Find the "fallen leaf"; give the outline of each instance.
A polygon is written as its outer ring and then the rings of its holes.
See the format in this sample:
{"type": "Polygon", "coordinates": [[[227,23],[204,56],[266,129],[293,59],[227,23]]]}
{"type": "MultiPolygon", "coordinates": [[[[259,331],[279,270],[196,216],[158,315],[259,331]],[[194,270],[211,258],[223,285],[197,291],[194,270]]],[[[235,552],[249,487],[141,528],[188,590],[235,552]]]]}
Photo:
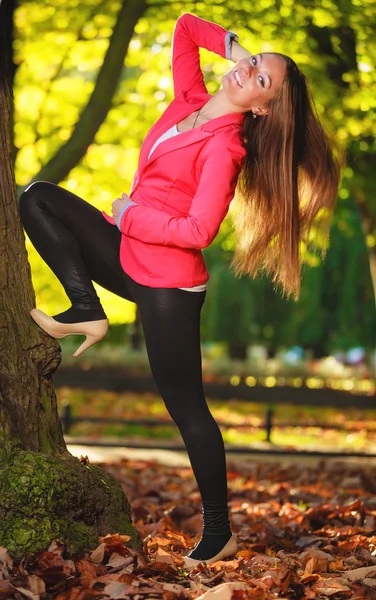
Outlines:
{"type": "Polygon", "coordinates": [[[249,559],[248,564],[253,568],[254,568],[272,565],[273,566],[279,563],[280,563],[280,559],[277,557],[271,557],[263,554],[259,554],[249,559]]]}
{"type": "Polygon", "coordinates": [[[329,571],[343,571],[347,569],[347,565],[344,564],[344,559],[342,558],[338,559],[333,561],[329,563],[329,571]]]}
{"type": "Polygon", "coordinates": [[[343,574],[344,578],[345,578],[351,581],[360,581],[370,574],[376,574],[376,565],[368,567],[363,567],[347,571],[346,570],[343,574]]]}
{"type": "Polygon", "coordinates": [[[35,594],[29,590],[25,588],[21,587],[18,587],[14,586],[14,589],[19,593],[20,593],[28,598],[29,598],[32,600],[40,600],[40,596],[39,594],[35,594]]]}
{"type": "Polygon", "coordinates": [[[309,573],[311,574],[303,575],[300,580],[302,584],[306,585],[308,583],[319,580],[321,576],[319,574],[315,573],[309,573]]]}
{"type": "Polygon", "coordinates": [[[234,591],[242,590],[246,591],[248,587],[246,583],[240,582],[231,582],[219,585],[214,588],[207,591],[203,594],[197,597],[196,600],[232,600],[234,591]]]}
{"type": "Polygon", "coordinates": [[[90,558],[90,560],[95,563],[101,563],[103,560],[106,547],[106,543],[102,543],[91,553],[90,558]]]}
{"type": "Polygon", "coordinates": [[[27,577],[29,587],[32,592],[37,595],[44,594],[46,591],[46,587],[44,581],[38,576],[34,574],[32,574],[27,577]]]}
{"type": "Polygon", "coordinates": [[[330,578],[322,579],[316,582],[312,587],[315,591],[326,596],[329,596],[340,593],[351,593],[351,589],[347,585],[343,585],[338,579],[330,578]]]}
{"type": "Polygon", "coordinates": [[[310,558],[315,557],[321,558],[325,558],[329,560],[333,560],[334,558],[332,555],[326,552],[314,548],[310,548],[299,555],[299,558],[303,563],[310,558]]]}
{"type": "Polygon", "coordinates": [[[305,569],[303,576],[311,574],[315,572],[319,572],[326,571],[328,562],[328,560],[324,558],[323,558],[314,557],[310,558],[306,564],[305,569]]]}
{"type": "Polygon", "coordinates": [[[91,562],[87,560],[78,560],[77,568],[80,573],[80,580],[83,587],[86,588],[92,587],[91,586],[92,581],[96,578],[97,574],[97,567],[91,562]]]}
{"type": "Polygon", "coordinates": [[[6,548],[2,546],[0,546],[0,562],[5,563],[7,564],[9,568],[12,568],[13,566],[13,560],[10,556],[6,548]]]}
{"type": "Polygon", "coordinates": [[[174,557],[170,553],[165,551],[161,548],[158,548],[157,552],[154,555],[154,560],[157,562],[163,562],[174,566],[175,568],[175,562],[174,557]]]}

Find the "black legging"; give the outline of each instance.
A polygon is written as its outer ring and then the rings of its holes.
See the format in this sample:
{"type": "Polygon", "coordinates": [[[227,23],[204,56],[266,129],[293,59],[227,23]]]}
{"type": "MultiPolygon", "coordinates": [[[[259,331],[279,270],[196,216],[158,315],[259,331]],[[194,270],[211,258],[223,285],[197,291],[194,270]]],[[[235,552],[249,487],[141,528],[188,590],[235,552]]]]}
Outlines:
{"type": "Polygon", "coordinates": [[[31,185],[20,197],[19,211],[23,225],[33,245],[61,282],[73,307],[92,306],[98,308],[99,300],[92,281],[119,296],[137,304],[143,328],[148,356],[153,376],[168,411],[181,433],[202,498],[205,531],[225,531],[228,527],[226,465],[223,440],[218,425],[209,411],[203,391],[200,342],[200,314],[206,292],[190,292],[174,288],[152,288],[138,284],[123,271],[119,258],[121,234],[117,227],[106,221],[99,210],[76,195],[52,183],[41,181],[31,185]]]}

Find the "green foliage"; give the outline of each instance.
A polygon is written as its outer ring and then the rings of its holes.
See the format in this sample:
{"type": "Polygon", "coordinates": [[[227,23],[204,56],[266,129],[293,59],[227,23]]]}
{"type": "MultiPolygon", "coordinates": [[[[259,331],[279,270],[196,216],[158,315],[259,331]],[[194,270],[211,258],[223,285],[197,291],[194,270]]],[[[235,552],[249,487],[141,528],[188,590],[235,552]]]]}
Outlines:
{"type": "Polygon", "coordinates": [[[262,277],[256,279],[236,278],[229,266],[231,251],[230,230],[222,229],[218,243],[205,250],[205,256],[211,275],[207,296],[203,311],[202,328],[203,339],[230,342],[266,344],[270,348],[297,345],[313,349],[320,355],[361,345],[369,349],[374,349],[376,334],[376,320],[372,285],[370,277],[367,250],[361,228],[360,217],[352,197],[342,201],[342,210],[335,215],[331,230],[331,243],[325,260],[314,267],[307,265],[303,267],[301,294],[298,302],[286,301],[273,287],[270,281],[262,277]]]}

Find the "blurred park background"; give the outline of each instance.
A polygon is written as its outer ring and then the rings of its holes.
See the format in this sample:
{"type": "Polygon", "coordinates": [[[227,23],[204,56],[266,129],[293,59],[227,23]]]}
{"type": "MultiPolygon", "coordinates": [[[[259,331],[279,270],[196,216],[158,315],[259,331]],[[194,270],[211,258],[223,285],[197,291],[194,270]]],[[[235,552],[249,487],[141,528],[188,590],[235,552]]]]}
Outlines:
{"type": "MultiPolygon", "coordinates": [[[[205,384],[222,385],[221,397],[208,397],[215,416],[228,425],[222,430],[227,444],[265,447],[265,432],[258,429],[265,421],[265,410],[274,409],[282,429],[276,427],[272,443],[280,447],[325,448],[376,452],[376,429],[374,423],[376,313],[375,308],[376,270],[376,190],[375,105],[376,14],[374,0],[286,0],[181,2],[169,0],[53,0],[13,1],[13,63],[12,152],[19,195],[31,181],[47,180],[66,188],[111,215],[111,203],[124,192],[129,193],[143,137],[173,99],[170,63],[172,34],[176,18],[189,11],[239,34],[239,43],[253,53],[275,51],[290,54],[309,79],[321,121],[333,132],[347,156],[326,261],[306,250],[300,301],[284,300],[267,279],[234,278],[229,266],[235,243],[230,212],[212,246],[204,251],[211,276],[202,317],[202,352],[205,384]]],[[[147,386],[130,389],[132,376],[149,382],[150,372],[135,306],[95,285],[111,324],[109,336],[75,360],[72,356],[80,338],[61,339],[63,359],[56,376],[61,415],[68,404],[75,415],[105,417],[128,421],[122,425],[78,422],[69,427],[69,434],[99,440],[113,438],[121,441],[178,440],[176,429],[129,423],[132,418],[156,418],[170,420],[157,393],[147,386]],[[64,374],[76,369],[85,374],[101,370],[102,379],[88,391],[76,376],[74,386],[64,374]],[[125,373],[115,390],[108,382],[108,373],[125,373]]],[[[38,308],[51,315],[65,310],[71,306],[59,281],[25,237],[38,308]]],[[[214,94],[232,63],[201,48],[201,63],[209,93],[214,94]]]]}

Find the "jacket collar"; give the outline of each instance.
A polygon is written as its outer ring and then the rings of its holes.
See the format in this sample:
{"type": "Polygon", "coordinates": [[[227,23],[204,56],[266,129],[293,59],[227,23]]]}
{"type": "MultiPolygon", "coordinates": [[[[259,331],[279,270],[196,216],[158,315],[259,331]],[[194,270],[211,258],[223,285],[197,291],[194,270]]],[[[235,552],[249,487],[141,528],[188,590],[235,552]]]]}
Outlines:
{"type": "Polygon", "coordinates": [[[190,145],[213,135],[216,130],[231,125],[240,126],[244,118],[244,113],[231,113],[211,119],[199,127],[178,134],[158,145],[148,160],[149,152],[157,139],[174,125],[182,120],[195,111],[203,107],[213,95],[203,93],[194,95],[187,97],[185,92],[181,90],[176,96],[160,119],[156,122],[145,139],[141,152],[138,170],[140,176],[143,169],[162,155],[178,148],[190,145]]]}

